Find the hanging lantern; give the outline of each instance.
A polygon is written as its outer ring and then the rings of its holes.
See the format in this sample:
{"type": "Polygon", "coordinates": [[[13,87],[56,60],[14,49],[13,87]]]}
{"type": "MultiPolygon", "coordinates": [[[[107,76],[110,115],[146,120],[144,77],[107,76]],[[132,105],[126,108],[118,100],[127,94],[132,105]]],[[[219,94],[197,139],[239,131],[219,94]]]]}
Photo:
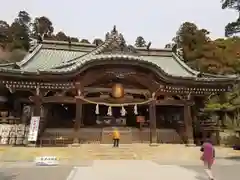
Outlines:
{"type": "Polygon", "coordinates": [[[126,109],[125,111],[124,106],[122,106],[121,111],[121,116],[125,116],[126,114],[126,109]]]}
{"type": "Polygon", "coordinates": [[[108,108],[108,110],[107,115],[110,116],[112,116],[112,109],[110,105],[108,108]]]}
{"type": "Polygon", "coordinates": [[[118,84],[114,84],[112,88],[112,96],[115,98],[122,98],[124,95],[124,89],[122,85],[123,84],[116,83],[118,84]]]}
{"type": "Polygon", "coordinates": [[[134,114],[137,115],[138,115],[137,105],[135,103],[134,110],[134,114]]]}
{"type": "Polygon", "coordinates": [[[95,114],[98,115],[99,113],[99,104],[96,105],[95,114]]]}

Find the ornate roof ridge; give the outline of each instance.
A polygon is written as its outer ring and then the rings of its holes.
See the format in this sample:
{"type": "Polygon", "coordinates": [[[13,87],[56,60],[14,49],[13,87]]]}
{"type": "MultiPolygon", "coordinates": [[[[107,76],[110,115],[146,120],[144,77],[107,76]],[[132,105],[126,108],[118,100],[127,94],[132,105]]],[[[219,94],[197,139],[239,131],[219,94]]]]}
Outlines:
{"type": "Polygon", "coordinates": [[[14,62],[10,62],[8,63],[4,63],[0,64],[0,68],[3,67],[11,67],[16,65],[16,63],[14,62]]]}
{"type": "Polygon", "coordinates": [[[19,67],[23,66],[29,62],[41,49],[42,48],[42,44],[38,44],[40,45],[37,45],[35,49],[30,53],[29,53],[24,57],[22,61],[16,63],[16,65],[20,66],[19,67]]]}
{"type": "Polygon", "coordinates": [[[120,43],[124,41],[124,39],[121,33],[118,33],[117,29],[116,31],[116,26],[114,26],[112,31],[110,33],[108,32],[106,33],[105,40],[102,44],[97,47],[95,46],[97,48],[90,52],[78,57],[72,59],[58,66],[53,67],[53,69],[57,69],[68,66],[68,65],[72,65],[73,63],[77,63],[83,59],[81,58],[85,58],[93,56],[100,54],[114,41],[116,41],[120,43]]]}
{"type": "Polygon", "coordinates": [[[81,59],[85,57],[97,55],[99,49],[103,46],[104,46],[104,44],[106,41],[103,43],[97,48],[88,53],[85,54],[81,56],[76,57],[68,61],[54,67],[51,69],[59,69],[61,68],[70,66],[76,63],[81,59]]]}
{"type": "Polygon", "coordinates": [[[0,68],[0,73],[9,73],[9,76],[14,76],[18,75],[25,76],[34,75],[40,77],[42,77],[39,75],[48,75],[50,74],[54,76],[59,75],[65,73],[69,75],[69,74],[73,73],[77,73],[79,71],[77,70],[82,71],[90,67],[95,63],[95,65],[105,65],[106,63],[113,64],[119,64],[119,61],[124,64],[135,65],[144,67],[148,67],[150,69],[154,71],[161,76],[163,76],[171,78],[180,78],[183,82],[186,81],[192,81],[192,80],[199,84],[204,83],[211,83],[215,82],[220,83],[228,83],[229,81],[233,81],[240,80],[239,77],[234,77],[216,78],[218,77],[209,78],[193,77],[195,76],[190,77],[178,76],[170,74],[164,71],[164,69],[163,69],[153,62],[149,62],[148,60],[143,57],[133,56],[134,55],[114,54],[101,54],[92,57],[88,59],[83,59],[85,60],[81,63],[76,64],[74,67],[61,69],[62,70],[56,69],[39,69],[32,71],[26,71],[22,69],[18,69],[0,68]],[[127,60],[126,62],[126,58],[130,58],[127,60]]]}
{"type": "Polygon", "coordinates": [[[60,73],[67,72],[67,73],[75,71],[85,64],[88,63],[93,62],[97,60],[101,61],[102,60],[106,60],[112,59],[110,60],[119,59],[126,59],[126,58],[133,61],[147,63],[156,67],[162,72],[168,76],[173,77],[175,77],[187,80],[195,80],[199,82],[204,82],[221,81],[233,79],[234,80],[238,78],[239,77],[227,77],[223,78],[213,77],[212,78],[200,77],[195,76],[191,77],[175,76],[167,73],[160,67],[155,64],[144,59],[143,57],[139,56],[124,54],[98,54],[100,55],[88,56],[83,58],[81,62],[76,63],[72,64],[72,67],[67,67],[69,68],[64,67],[62,68],[66,68],[63,71],[59,71],[60,67],[59,69],[51,69],[49,70],[39,69],[40,74],[41,73],[46,73],[50,72],[56,74],[60,73]]]}
{"type": "Polygon", "coordinates": [[[172,52],[172,55],[175,61],[182,67],[187,71],[193,75],[197,75],[196,76],[201,72],[199,72],[191,68],[185,63],[181,57],[176,54],[177,53],[172,52]]]}
{"type": "MultiPolygon", "coordinates": [[[[42,44],[46,44],[59,45],[69,45],[69,42],[68,41],[64,41],[50,40],[44,40],[40,43],[42,44]]],[[[97,47],[95,46],[97,45],[93,44],[78,42],[71,42],[71,45],[74,46],[78,46],[93,47],[97,47]]]]}
{"type": "Polygon", "coordinates": [[[172,48],[151,48],[147,49],[147,47],[138,47],[134,46],[135,49],[139,51],[159,51],[163,52],[161,51],[166,52],[172,52],[172,48]]]}

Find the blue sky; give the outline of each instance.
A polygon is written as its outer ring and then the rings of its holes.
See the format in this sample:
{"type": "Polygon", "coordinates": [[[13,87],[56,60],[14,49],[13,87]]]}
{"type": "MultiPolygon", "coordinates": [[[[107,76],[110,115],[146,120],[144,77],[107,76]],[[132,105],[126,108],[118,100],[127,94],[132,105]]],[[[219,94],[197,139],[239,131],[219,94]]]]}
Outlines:
{"type": "Polygon", "coordinates": [[[220,0],[173,0],[169,1],[161,0],[141,0],[137,1],[133,0],[77,0],[64,0],[60,1],[52,0],[8,0],[1,4],[5,7],[0,10],[0,18],[9,22],[10,23],[17,15],[20,10],[26,10],[32,17],[43,16],[48,16],[53,23],[56,31],[63,31],[68,35],[91,40],[97,37],[104,38],[106,32],[110,31],[115,24],[118,30],[123,34],[127,42],[132,44],[139,35],[143,36],[146,41],[151,41],[153,47],[164,47],[165,44],[169,43],[176,33],[181,23],[187,21],[195,23],[201,28],[205,28],[211,32],[211,38],[224,37],[224,26],[229,22],[235,20],[237,16],[236,12],[229,10],[222,10],[221,7],[220,0]]]}

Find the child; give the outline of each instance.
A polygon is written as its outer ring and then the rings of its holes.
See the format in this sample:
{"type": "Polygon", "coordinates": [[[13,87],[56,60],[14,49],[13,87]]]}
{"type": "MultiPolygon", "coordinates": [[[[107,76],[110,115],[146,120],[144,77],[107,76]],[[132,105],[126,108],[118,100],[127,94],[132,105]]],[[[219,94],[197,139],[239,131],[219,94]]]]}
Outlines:
{"type": "Polygon", "coordinates": [[[114,128],[113,135],[112,133],[113,141],[113,147],[119,147],[120,135],[120,134],[117,128],[114,128]]]}

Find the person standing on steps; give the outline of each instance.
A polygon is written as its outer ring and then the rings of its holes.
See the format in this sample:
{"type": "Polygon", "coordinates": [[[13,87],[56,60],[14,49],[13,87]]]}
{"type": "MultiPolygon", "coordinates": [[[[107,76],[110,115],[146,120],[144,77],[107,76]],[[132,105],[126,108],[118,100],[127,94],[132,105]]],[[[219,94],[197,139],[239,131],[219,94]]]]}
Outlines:
{"type": "Polygon", "coordinates": [[[117,128],[115,128],[114,127],[112,136],[113,138],[113,147],[119,147],[120,135],[120,134],[117,128]]]}
{"type": "Polygon", "coordinates": [[[203,144],[201,148],[201,150],[202,154],[201,159],[203,162],[204,163],[205,171],[208,176],[210,180],[214,180],[214,178],[212,172],[212,166],[214,162],[215,158],[215,150],[212,143],[210,139],[210,138],[209,136],[203,144]]]}

